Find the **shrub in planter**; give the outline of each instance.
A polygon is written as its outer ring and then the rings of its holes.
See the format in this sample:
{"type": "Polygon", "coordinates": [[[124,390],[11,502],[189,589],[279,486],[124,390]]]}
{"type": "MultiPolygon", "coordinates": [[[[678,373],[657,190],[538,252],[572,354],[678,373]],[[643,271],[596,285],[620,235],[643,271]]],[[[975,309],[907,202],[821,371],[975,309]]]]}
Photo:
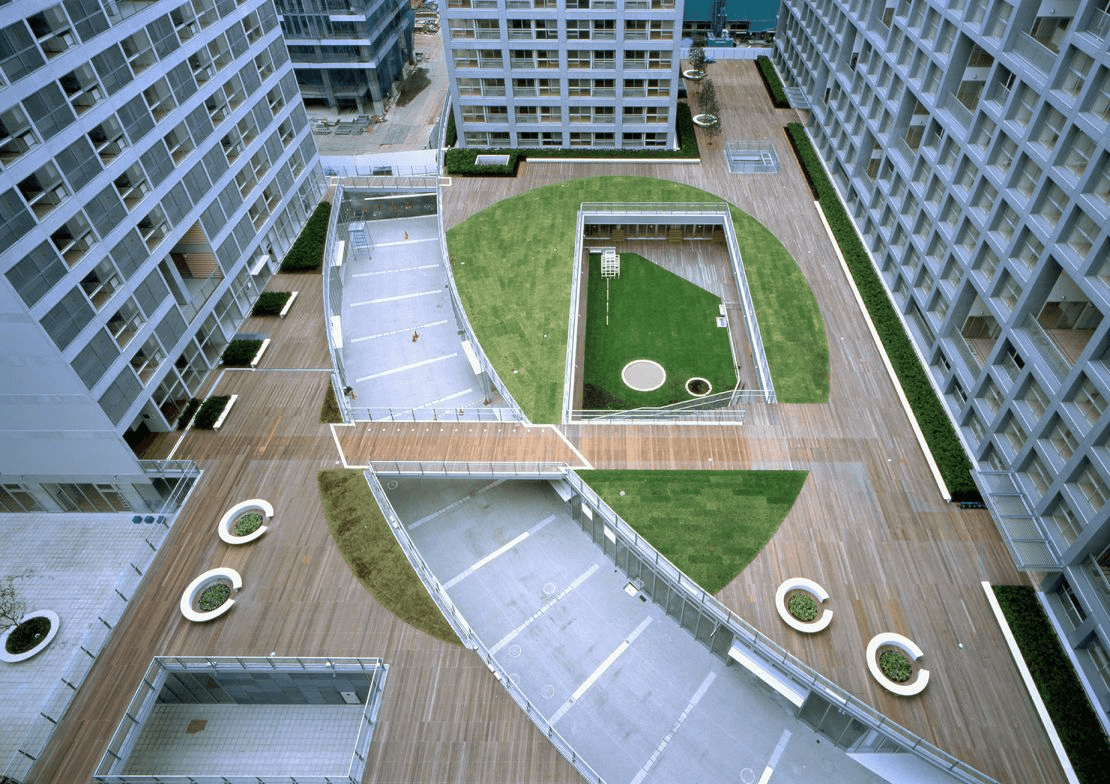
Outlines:
{"type": "Polygon", "coordinates": [[[231,591],[229,586],[223,583],[217,583],[208,587],[202,591],[197,600],[198,609],[202,612],[209,612],[218,608],[224,604],[230,596],[231,591]]]}
{"type": "Polygon", "coordinates": [[[474,176],[516,176],[518,162],[523,156],[522,151],[509,149],[485,149],[467,148],[465,149],[450,149],[445,154],[445,165],[448,173],[453,175],[474,176]],[[478,155],[509,155],[508,163],[504,165],[480,165],[475,162],[478,155]]]}
{"type": "Polygon", "coordinates": [[[176,424],[176,430],[184,430],[197,411],[201,404],[200,400],[196,398],[191,398],[183,410],[176,424]]]}
{"type": "Polygon", "coordinates": [[[879,656],[879,666],[884,675],[892,681],[902,683],[910,679],[912,672],[911,662],[901,650],[889,649],[882,652],[879,656]]]}
{"type": "Polygon", "coordinates": [[[262,344],[262,340],[233,340],[224,350],[221,360],[224,365],[231,366],[244,366],[249,365],[251,361],[260,349],[262,344]]]}
{"type": "Polygon", "coordinates": [[[761,56],[756,59],[756,64],[773,104],[774,108],[789,108],[789,103],[782,84],[772,61],[766,56],[761,56]]]}
{"type": "Polygon", "coordinates": [[[206,399],[200,408],[196,416],[195,423],[195,427],[199,429],[212,429],[216,421],[219,417],[229,400],[231,396],[214,396],[206,399]]]}
{"type": "Polygon", "coordinates": [[[291,292],[271,292],[262,292],[252,309],[251,316],[275,316],[279,315],[291,296],[291,292]]]}
{"type": "Polygon", "coordinates": [[[1033,589],[1027,586],[994,586],[994,592],[1066,752],[1079,780],[1085,784],[1105,781],[1105,771],[1110,770],[1110,744],[1073,668],[1037,598],[1033,589]]]}
{"type": "Polygon", "coordinates": [[[971,476],[971,464],[940,401],[936,394],[889,297],[860,240],[802,125],[793,122],[786,126],[787,134],[825,216],[884,347],[946,485],[954,498],[973,500],[980,496],[971,476]]]}
{"type": "Polygon", "coordinates": [[[255,512],[248,512],[237,519],[233,527],[233,533],[237,536],[246,536],[254,532],[262,525],[263,519],[261,515],[255,512]]]}
{"type": "Polygon", "coordinates": [[[51,622],[47,617],[37,616],[19,624],[13,628],[6,641],[6,652],[13,655],[21,654],[31,650],[41,642],[49,632],[51,627],[51,622]]]}
{"type": "Polygon", "coordinates": [[[328,202],[321,202],[310,217],[294,244],[284,259],[280,268],[280,272],[300,272],[315,271],[321,268],[331,206],[328,202]]]}
{"type": "Polygon", "coordinates": [[[817,612],[818,608],[817,603],[811,596],[804,592],[798,591],[791,596],[787,603],[787,610],[793,617],[804,622],[812,622],[817,616],[817,612]]]}

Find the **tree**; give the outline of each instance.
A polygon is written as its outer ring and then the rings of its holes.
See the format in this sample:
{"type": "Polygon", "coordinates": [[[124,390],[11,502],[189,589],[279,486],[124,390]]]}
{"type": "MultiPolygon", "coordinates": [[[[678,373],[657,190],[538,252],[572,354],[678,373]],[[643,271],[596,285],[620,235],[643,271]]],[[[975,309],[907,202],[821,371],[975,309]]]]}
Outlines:
{"type": "Polygon", "coordinates": [[[704,72],[707,60],[704,48],[696,44],[689,48],[688,58],[691,68],[696,71],[704,72]]]}
{"type": "Polygon", "coordinates": [[[715,86],[711,79],[706,79],[698,94],[700,108],[702,114],[713,116],[715,118],[719,117],[720,109],[716,95],[715,86]]]}
{"type": "Polygon", "coordinates": [[[8,577],[5,582],[0,582],[0,632],[18,624],[26,612],[26,606],[24,602],[18,600],[16,591],[12,577],[8,577]]]}

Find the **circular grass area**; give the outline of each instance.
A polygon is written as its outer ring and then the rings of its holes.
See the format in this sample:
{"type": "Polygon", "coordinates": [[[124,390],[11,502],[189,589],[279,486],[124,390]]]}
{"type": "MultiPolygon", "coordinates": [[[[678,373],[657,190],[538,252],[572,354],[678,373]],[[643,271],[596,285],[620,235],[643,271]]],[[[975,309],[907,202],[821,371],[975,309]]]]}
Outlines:
{"type": "MultiPolygon", "coordinates": [[[[694,202],[721,201],[717,196],[691,186],[645,177],[611,176],[575,180],[542,187],[504,200],[476,214],[447,232],[448,248],[454,274],[468,316],[485,351],[504,383],[532,422],[556,423],[561,415],[577,213],[581,202],[694,202]]],[[[828,348],[821,316],[810,288],[793,258],[778,239],[758,221],[734,207],[730,208],[778,400],[789,403],[820,403],[828,400],[829,380],[828,348]]]]}

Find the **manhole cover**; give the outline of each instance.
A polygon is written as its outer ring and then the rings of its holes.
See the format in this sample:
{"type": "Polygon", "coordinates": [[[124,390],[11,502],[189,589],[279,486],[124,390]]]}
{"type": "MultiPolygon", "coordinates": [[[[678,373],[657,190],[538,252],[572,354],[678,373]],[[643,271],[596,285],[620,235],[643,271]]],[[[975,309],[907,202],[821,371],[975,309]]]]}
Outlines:
{"type": "Polygon", "coordinates": [[[544,596],[550,596],[554,594],[556,586],[553,582],[546,582],[543,587],[543,592],[544,596]]]}
{"type": "Polygon", "coordinates": [[[508,650],[508,655],[511,657],[519,657],[522,651],[521,645],[513,644],[508,650]]]}
{"type": "Polygon", "coordinates": [[[544,685],[541,690],[541,694],[544,698],[549,699],[553,697],[555,693],[555,688],[551,685],[544,685]]]}
{"type": "Polygon", "coordinates": [[[391,480],[387,482],[386,487],[387,489],[392,490],[397,489],[400,483],[396,480],[391,480]]]}
{"type": "Polygon", "coordinates": [[[740,774],[741,781],[745,784],[753,784],[756,780],[755,772],[750,768],[744,768],[740,774]]]}

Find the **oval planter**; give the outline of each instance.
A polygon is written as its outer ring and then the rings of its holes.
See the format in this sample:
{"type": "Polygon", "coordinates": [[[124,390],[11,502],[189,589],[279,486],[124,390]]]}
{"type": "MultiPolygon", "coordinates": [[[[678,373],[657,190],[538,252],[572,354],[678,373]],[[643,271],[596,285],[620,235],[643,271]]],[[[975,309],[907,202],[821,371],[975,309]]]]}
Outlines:
{"type": "Polygon", "coordinates": [[[720,121],[718,115],[706,114],[700,114],[692,116],[692,122],[699,127],[709,127],[717,125],[720,121]]]}
{"type": "Polygon", "coordinates": [[[704,79],[706,75],[706,72],[702,70],[692,69],[687,69],[682,72],[683,77],[690,80],[696,81],[704,79]]]}
{"type": "Polygon", "coordinates": [[[208,587],[221,582],[230,584],[233,593],[238,591],[242,586],[242,578],[236,570],[226,567],[221,567],[204,572],[192,581],[182,595],[179,606],[180,611],[188,620],[200,623],[212,620],[227,612],[235,603],[235,599],[230,597],[218,607],[210,611],[201,611],[194,608],[199,597],[208,587]]]}
{"type": "Polygon", "coordinates": [[[929,683],[930,672],[917,664],[924,654],[918,645],[907,637],[894,633],[887,632],[876,635],[869,641],[866,651],[866,663],[871,674],[880,685],[888,691],[899,696],[912,696],[921,693],[929,683]],[[878,662],[881,652],[889,648],[897,649],[905,655],[912,665],[912,673],[909,680],[902,682],[893,681],[882,672],[878,662]]]}
{"type": "Polygon", "coordinates": [[[268,529],[265,523],[249,534],[241,536],[234,534],[234,525],[237,520],[246,513],[253,512],[260,514],[264,521],[268,521],[274,516],[274,509],[270,503],[262,499],[252,499],[235,505],[225,512],[218,525],[218,533],[221,540],[229,545],[237,545],[251,542],[261,537],[268,529]]]}
{"type": "Polygon", "coordinates": [[[804,578],[789,578],[780,584],[776,592],[775,601],[775,606],[780,618],[792,628],[798,631],[811,634],[822,631],[830,625],[834,613],[828,609],[822,610],[813,621],[803,621],[793,616],[787,608],[789,597],[796,592],[803,592],[810,595],[819,606],[830,597],[826,590],[814,581],[804,578]]]}
{"type": "Polygon", "coordinates": [[[20,624],[40,616],[50,621],[50,628],[45,637],[35,646],[29,650],[19,654],[11,654],[7,652],[7,640],[16,627],[11,627],[0,636],[0,662],[15,663],[27,660],[35,656],[47,647],[53,640],[59,631],[60,625],[60,618],[55,612],[48,610],[37,610],[23,615],[20,620],[20,624]]]}

